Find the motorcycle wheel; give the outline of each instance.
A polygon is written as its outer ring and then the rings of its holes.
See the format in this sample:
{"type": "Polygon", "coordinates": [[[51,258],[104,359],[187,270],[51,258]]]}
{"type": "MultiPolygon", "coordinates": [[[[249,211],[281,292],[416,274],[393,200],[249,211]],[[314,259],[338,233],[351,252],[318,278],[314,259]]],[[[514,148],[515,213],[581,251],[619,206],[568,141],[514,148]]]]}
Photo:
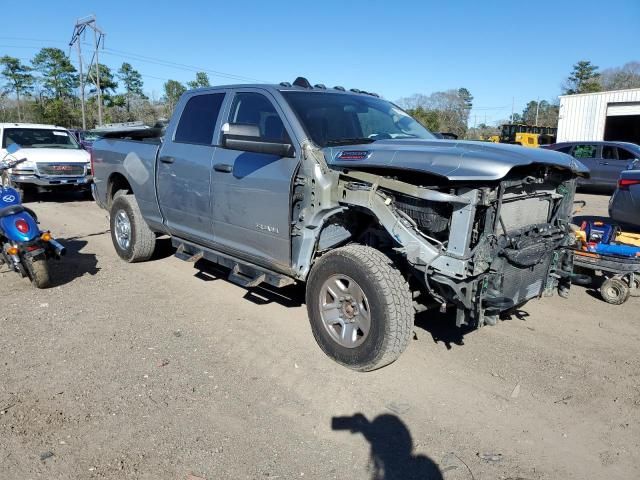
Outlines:
{"type": "Polygon", "coordinates": [[[43,256],[35,258],[24,258],[23,261],[28,271],[29,277],[33,286],[40,289],[48,288],[50,285],[50,279],[47,259],[43,256]]]}

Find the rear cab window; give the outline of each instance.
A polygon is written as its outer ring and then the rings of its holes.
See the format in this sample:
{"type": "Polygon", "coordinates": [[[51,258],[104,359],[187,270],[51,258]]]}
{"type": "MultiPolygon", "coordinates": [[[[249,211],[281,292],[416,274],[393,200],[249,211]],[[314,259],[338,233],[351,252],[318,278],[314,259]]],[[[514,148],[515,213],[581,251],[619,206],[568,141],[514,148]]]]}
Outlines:
{"type": "Polygon", "coordinates": [[[205,145],[212,145],[216,123],[226,94],[223,92],[196,95],[190,98],[187,102],[183,110],[177,126],[173,141],[177,143],[183,143],[205,145]]]}

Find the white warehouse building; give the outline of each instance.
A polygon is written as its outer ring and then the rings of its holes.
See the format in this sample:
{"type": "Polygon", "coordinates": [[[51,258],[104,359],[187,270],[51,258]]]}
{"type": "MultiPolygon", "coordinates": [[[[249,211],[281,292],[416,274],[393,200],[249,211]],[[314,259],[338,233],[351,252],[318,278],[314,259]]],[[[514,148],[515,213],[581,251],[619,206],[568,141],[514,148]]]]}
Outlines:
{"type": "Polygon", "coordinates": [[[560,103],[557,142],[574,141],[599,141],[603,140],[624,141],[640,144],[640,88],[632,89],[582,94],[560,96],[560,103]]]}

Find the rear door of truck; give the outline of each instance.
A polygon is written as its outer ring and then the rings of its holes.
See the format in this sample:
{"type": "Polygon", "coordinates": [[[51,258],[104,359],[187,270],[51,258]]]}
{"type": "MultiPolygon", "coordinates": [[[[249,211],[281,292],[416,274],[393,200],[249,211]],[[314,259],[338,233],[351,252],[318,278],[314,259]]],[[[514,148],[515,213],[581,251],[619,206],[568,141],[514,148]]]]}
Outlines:
{"type": "Polygon", "coordinates": [[[217,147],[214,143],[214,133],[220,130],[220,115],[226,94],[226,90],[208,90],[195,92],[183,96],[177,106],[166,133],[166,137],[158,156],[157,165],[157,192],[158,202],[167,228],[172,235],[209,245],[213,240],[213,231],[211,219],[211,185],[214,153],[217,147]]]}

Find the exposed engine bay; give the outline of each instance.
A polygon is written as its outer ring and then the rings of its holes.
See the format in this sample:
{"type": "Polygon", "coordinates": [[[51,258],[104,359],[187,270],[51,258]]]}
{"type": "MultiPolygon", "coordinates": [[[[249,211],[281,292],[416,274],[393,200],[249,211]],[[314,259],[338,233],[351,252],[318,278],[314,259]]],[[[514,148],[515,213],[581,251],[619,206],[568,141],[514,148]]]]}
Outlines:
{"type": "MultiPolygon", "coordinates": [[[[478,186],[471,183],[439,182],[433,185],[416,186],[388,175],[384,176],[361,171],[343,170],[340,175],[339,191],[340,203],[364,208],[374,213],[379,229],[388,232],[395,241],[392,250],[404,256],[411,273],[443,310],[456,306],[458,325],[480,326],[486,323],[494,323],[501,312],[512,309],[533,298],[553,294],[557,289],[562,296],[568,293],[572,268],[572,253],[567,247],[574,241],[569,222],[575,189],[574,175],[568,171],[547,166],[529,166],[515,169],[505,178],[490,185],[478,186]]],[[[353,229],[348,224],[343,229],[353,229]]]]}

